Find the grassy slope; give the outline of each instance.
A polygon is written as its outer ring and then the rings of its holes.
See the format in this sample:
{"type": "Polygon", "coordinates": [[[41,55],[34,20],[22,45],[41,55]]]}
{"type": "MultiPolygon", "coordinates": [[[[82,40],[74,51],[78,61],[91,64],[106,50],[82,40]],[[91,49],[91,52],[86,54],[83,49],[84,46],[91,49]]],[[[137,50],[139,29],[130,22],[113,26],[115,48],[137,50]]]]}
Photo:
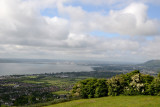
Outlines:
{"type": "Polygon", "coordinates": [[[57,104],[48,106],[46,107],[160,107],[160,97],[158,96],[118,96],[114,97],[105,97],[101,98],[85,99],[78,100],[62,103],[57,104]]]}

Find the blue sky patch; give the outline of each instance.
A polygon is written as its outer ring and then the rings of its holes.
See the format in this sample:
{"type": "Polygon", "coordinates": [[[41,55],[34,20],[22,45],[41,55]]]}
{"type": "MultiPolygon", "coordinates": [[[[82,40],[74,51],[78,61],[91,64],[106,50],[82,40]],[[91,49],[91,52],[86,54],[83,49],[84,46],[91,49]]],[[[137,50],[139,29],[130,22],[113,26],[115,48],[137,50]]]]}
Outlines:
{"type": "Polygon", "coordinates": [[[154,37],[150,36],[149,36],[145,38],[147,39],[146,40],[150,41],[154,40],[154,37]]]}
{"type": "Polygon", "coordinates": [[[148,4],[149,8],[148,9],[148,14],[149,18],[151,18],[160,19],[160,6],[151,4],[148,4]]]}
{"type": "Polygon", "coordinates": [[[113,38],[111,37],[116,37],[121,36],[119,34],[115,33],[110,33],[99,31],[94,31],[89,33],[91,34],[89,35],[99,36],[108,37],[113,38]]]}
{"type": "Polygon", "coordinates": [[[56,8],[47,8],[45,9],[40,11],[41,15],[44,16],[52,17],[56,16],[59,17],[58,9],[56,8]]]}

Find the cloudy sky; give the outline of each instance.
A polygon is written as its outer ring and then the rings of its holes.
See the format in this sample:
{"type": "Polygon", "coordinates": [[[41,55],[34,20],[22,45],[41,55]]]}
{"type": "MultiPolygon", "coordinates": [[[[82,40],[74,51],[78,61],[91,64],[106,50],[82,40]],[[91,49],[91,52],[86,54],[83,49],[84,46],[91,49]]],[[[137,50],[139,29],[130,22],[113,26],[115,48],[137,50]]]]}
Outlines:
{"type": "Polygon", "coordinates": [[[153,59],[160,59],[160,12],[159,14],[160,6],[160,0],[0,0],[0,58],[37,58],[46,59],[50,58],[52,59],[91,60],[118,61],[141,62],[153,59]]]}

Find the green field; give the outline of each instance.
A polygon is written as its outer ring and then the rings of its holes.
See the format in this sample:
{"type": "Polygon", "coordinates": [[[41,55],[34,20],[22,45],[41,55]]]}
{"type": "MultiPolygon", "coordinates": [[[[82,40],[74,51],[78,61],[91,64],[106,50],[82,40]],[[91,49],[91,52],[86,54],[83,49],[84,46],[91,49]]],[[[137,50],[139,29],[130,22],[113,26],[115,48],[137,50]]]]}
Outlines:
{"type": "Polygon", "coordinates": [[[86,99],[76,100],[68,102],[56,104],[55,105],[45,106],[46,107],[160,107],[160,96],[119,96],[113,97],[109,96],[111,97],[96,98],[90,99],[86,99]]]}
{"type": "Polygon", "coordinates": [[[70,92],[68,91],[56,91],[58,92],[53,92],[53,94],[61,95],[64,94],[68,94],[70,92]]]}
{"type": "Polygon", "coordinates": [[[67,86],[74,85],[76,82],[82,80],[80,77],[80,79],[78,78],[61,78],[49,76],[47,77],[38,78],[35,76],[26,76],[23,80],[22,82],[26,83],[39,84],[46,84],[44,85],[48,84],[46,85],[60,86],[58,87],[67,86]]]}

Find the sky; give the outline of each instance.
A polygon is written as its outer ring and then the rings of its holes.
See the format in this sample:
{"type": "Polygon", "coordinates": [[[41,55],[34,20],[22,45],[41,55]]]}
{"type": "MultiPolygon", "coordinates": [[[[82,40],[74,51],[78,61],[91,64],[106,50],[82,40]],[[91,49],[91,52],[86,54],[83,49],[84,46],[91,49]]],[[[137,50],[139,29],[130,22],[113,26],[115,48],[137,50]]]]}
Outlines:
{"type": "Polygon", "coordinates": [[[10,58],[49,59],[81,60],[113,61],[130,62],[141,62],[154,59],[160,59],[160,12],[159,14],[160,6],[160,0],[93,0],[26,0],[0,0],[0,58],[10,58]]]}

